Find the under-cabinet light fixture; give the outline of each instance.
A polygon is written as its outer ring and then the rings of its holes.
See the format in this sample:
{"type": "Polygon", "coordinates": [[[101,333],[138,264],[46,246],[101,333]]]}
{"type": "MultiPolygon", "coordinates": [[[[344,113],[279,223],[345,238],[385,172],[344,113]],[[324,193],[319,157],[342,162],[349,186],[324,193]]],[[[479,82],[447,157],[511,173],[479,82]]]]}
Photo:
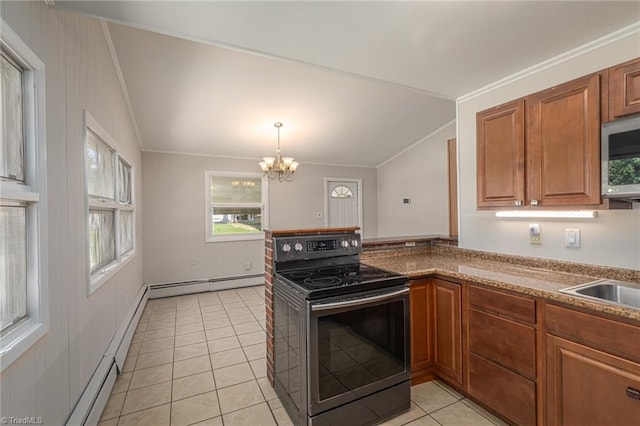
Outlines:
{"type": "Polygon", "coordinates": [[[496,217],[503,218],[584,218],[589,219],[597,217],[597,211],[591,210],[569,211],[536,210],[513,210],[511,211],[498,211],[495,213],[496,217]]]}

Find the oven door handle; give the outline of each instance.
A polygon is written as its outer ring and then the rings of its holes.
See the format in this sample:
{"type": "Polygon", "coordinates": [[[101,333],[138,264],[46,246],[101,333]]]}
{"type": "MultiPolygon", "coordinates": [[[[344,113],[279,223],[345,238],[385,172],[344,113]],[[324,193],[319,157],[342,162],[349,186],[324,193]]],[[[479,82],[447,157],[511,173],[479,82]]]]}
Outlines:
{"type": "Polygon", "coordinates": [[[351,300],[346,301],[312,305],[311,309],[313,312],[329,310],[339,308],[345,308],[359,306],[367,304],[374,302],[382,301],[396,297],[408,294],[410,292],[409,288],[404,288],[404,289],[389,293],[374,296],[351,300]]]}

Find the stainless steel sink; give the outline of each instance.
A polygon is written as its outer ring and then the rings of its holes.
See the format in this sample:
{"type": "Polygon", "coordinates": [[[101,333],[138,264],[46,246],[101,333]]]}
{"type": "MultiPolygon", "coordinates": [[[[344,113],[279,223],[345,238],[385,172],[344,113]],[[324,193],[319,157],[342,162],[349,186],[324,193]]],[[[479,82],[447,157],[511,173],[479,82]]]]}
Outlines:
{"type": "Polygon", "coordinates": [[[599,280],[592,282],[560,290],[560,292],[599,301],[633,308],[640,309],[640,284],[627,283],[613,280],[599,280]]]}

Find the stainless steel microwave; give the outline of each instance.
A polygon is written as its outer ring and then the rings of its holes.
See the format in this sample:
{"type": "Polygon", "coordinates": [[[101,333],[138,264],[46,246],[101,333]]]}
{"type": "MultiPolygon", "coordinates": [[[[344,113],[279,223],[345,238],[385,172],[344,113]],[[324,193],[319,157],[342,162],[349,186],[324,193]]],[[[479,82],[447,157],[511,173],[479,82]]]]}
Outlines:
{"type": "Polygon", "coordinates": [[[640,114],[608,122],[603,124],[601,129],[602,193],[602,197],[640,201],[640,114]]]}

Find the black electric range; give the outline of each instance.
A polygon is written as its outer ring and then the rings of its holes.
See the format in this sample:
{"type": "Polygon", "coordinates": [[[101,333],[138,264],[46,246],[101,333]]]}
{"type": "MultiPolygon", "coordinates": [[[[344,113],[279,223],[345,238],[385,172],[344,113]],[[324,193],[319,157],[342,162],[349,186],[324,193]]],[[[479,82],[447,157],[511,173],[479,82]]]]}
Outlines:
{"type": "Polygon", "coordinates": [[[274,263],[273,299],[274,349],[274,387],[293,423],[299,425],[350,424],[354,426],[376,424],[408,410],[410,406],[410,383],[409,286],[408,277],[360,263],[360,234],[309,235],[274,237],[273,247],[274,263]]]}

